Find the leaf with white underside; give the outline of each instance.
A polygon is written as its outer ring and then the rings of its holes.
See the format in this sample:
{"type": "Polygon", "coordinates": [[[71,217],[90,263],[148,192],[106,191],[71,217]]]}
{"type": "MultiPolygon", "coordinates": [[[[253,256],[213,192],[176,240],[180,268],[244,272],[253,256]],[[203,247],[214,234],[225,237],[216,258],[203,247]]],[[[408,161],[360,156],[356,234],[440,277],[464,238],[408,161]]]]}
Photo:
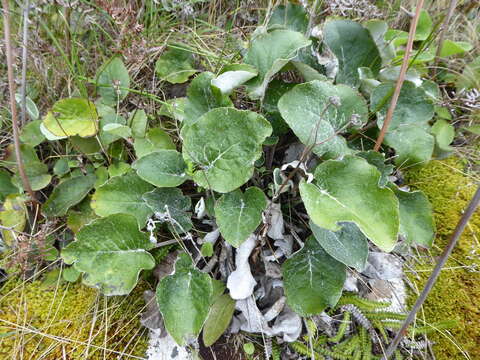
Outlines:
{"type": "Polygon", "coordinates": [[[369,164],[366,160],[352,156],[345,156],[343,160],[329,160],[319,165],[314,172],[315,183],[307,183],[303,181],[300,185],[300,193],[310,219],[317,225],[323,228],[334,231],[340,230],[339,222],[354,222],[367,237],[382,250],[387,252],[393,250],[396,243],[399,230],[399,206],[398,201],[391,189],[379,187],[380,173],[375,166],[369,164]]]}
{"type": "Polygon", "coordinates": [[[56,216],[64,216],[69,208],[79,203],[90,191],[94,186],[97,177],[93,174],[84,176],[83,175],[71,178],[64,181],[54,188],[53,192],[45,203],[42,208],[44,214],[51,217],[56,216]]]}
{"type": "Polygon", "coordinates": [[[393,190],[399,201],[400,217],[400,234],[404,237],[408,244],[416,244],[426,248],[428,248],[432,245],[435,233],[435,224],[432,211],[432,206],[423,192],[419,191],[413,191],[411,192],[403,191],[393,184],[390,184],[390,188],[393,190]]]}
{"type": "Polygon", "coordinates": [[[159,309],[162,314],[167,331],[179,345],[184,345],[195,339],[200,332],[207,318],[210,307],[212,302],[213,290],[212,280],[208,274],[200,272],[193,267],[191,260],[187,254],[180,254],[176,262],[174,274],[164,277],[158,284],[156,293],[159,309]]]}
{"type": "Polygon", "coordinates": [[[261,157],[263,141],[272,133],[272,127],[264,117],[254,112],[238,110],[233,108],[218,108],[209,111],[193,124],[182,128],[181,135],[184,140],[182,152],[185,160],[193,162],[197,169],[193,173],[193,180],[201,186],[223,193],[231,192],[249,180],[253,174],[254,162],[261,157]]]}
{"type": "Polygon", "coordinates": [[[187,178],[185,173],[186,169],[186,165],[180,153],[175,150],[158,150],[142,157],[133,163],[132,167],[136,170],[138,175],[144,180],[158,187],[175,187],[183,183],[187,178]]]}
{"type": "Polygon", "coordinates": [[[302,316],[309,316],[321,313],[328,307],[335,306],[339,299],[342,293],[342,289],[346,278],[346,269],[345,265],[339,262],[325,252],[318,242],[312,236],[307,239],[303,248],[296,253],[282,265],[282,271],[284,286],[288,304],[293,311],[302,316]]]}
{"type": "Polygon", "coordinates": [[[148,219],[153,213],[142,198],[143,194],[147,192],[152,191],[154,187],[140,178],[137,174],[131,172],[124,175],[111,178],[104,184],[98,188],[92,197],[91,206],[97,215],[104,217],[114,214],[121,213],[131,214],[137,218],[139,226],[143,227],[148,219]]]}
{"type": "Polygon", "coordinates": [[[88,286],[97,287],[104,295],[126,295],[135,287],[140,271],[152,269],[155,265],[154,257],[146,251],[154,247],[146,234],[139,231],[137,221],[132,215],[124,214],[116,214],[107,217],[95,220],[81,228],[76,235],[76,240],[62,250],[61,256],[65,263],[73,265],[76,270],[83,273],[83,283],[88,286]]]}
{"type": "MultiPolygon", "coordinates": [[[[423,88],[417,87],[412,83],[406,81],[402,86],[396,107],[394,111],[392,119],[385,137],[385,143],[395,149],[396,153],[395,162],[398,165],[411,165],[428,161],[431,158],[434,147],[434,138],[430,133],[430,127],[429,122],[432,118],[434,114],[434,107],[423,88]]],[[[393,92],[394,83],[383,83],[376,87],[371,94],[371,109],[377,111],[377,125],[379,129],[383,126],[384,119],[388,110],[389,98],[393,92]],[[379,110],[380,104],[385,104],[379,110]]]]}
{"type": "Polygon", "coordinates": [[[338,59],[339,63],[339,70],[336,78],[336,82],[355,86],[359,86],[359,79],[358,68],[363,67],[367,67],[371,69],[374,75],[378,74],[381,66],[381,56],[376,44],[369,31],[360,24],[350,20],[330,20],[325,23],[323,31],[325,43],[338,59]]]}
{"type": "Polygon", "coordinates": [[[224,195],[219,199],[215,205],[215,213],[218,226],[223,237],[228,243],[235,247],[240,246],[255,230],[262,221],[262,213],[267,204],[265,196],[259,187],[250,187],[244,193],[239,189],[224,195]]]}
{"type": "Polygon", "coordinates": [[[361,272],[365,267],[368,255],[368,242],[365,236],[354,223],[341,223],[341,229],[336,232],[322,228],[310,221],[310,228],[315,238],[326,252],[332,257],[346,265],[352,267],[361,272]]]}
{"type": "Polygon", "coordinates": [[[255,67],[245,64],[232,64],[224,67],[221,74],[211,80],[211,85],[215,87],[223,94],[229,95],[236,87],[244,84],[244,83],[258,75],[258,72],[255,67]]]}
{"type": "Polygon", "coordinates": [[[365,101],[357,91],[345,85],[334,85],[326,81],[315,80],[310,82],[297,85],[281,97],[278,103],[278,108],[283,118],[303,144],[308,146],[316,144],[312,151],[317,155],[332,158],[351,153],[344,138],[335,132],[348,128],[353,115],[358,126],[366,122],[368,118],[368,109],[365,101]],[[331,96],[339,97],[340,105],[336,106],[331,103],[331,96]]]}
{"type": "Polygon", "coordinates": [[[98,115],[94,104],[86,99],[80,98],[67,98],[56,102],[44,118],[42,123],[50,133],[58,137],[78,135],[82,137],[87,137],[95,135],[97,132],[97,127],[98,115]]]}
{"type": "Polygon", "coordinates": [[[268,84],[275,74],[281,70],[289,61],[296,57],[298,50],[308,46],[311,42],[298,32],[289,30],[277,30],[267,33],[261,34],[251,40],[249,48],[244,58],[244,63],[251,65],[258,70],[258,76],[247,83],[248,96],[252,99],[258,99],[263,97],[268,84]]]}
{"type": "Polygon", "coordinates": [[[191,201],[190,197],[184,196],[181,190],[177,188],[158,188],[143,195],[143,199],[156,215],[160,215],[163,220],[168,222],[170,229],[179,234],[189,231],[192,227],[191,214],[189,211],[191,208],[191,201]]]}

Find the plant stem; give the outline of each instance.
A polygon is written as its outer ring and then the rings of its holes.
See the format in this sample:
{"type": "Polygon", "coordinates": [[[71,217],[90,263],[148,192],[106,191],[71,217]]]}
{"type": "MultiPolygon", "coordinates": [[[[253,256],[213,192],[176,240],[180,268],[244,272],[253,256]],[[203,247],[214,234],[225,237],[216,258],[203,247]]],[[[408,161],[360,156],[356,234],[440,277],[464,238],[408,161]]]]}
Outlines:
{"type": "Polygon", "coordinates": [[[20,125],[23,127],[26,123],[26,81],[27,67],[28,45],[28,40],[29,6],[30,8],[29,0],[24,0],[23,20],[23,24],[22,55],[22,69],[21,90],[20,89],[21,96],[21,118],[20,125]]]}
{"type": "Polygon", "coordinates": [[[405,77],[408,68],[408,64],[410,55],[412,49],[416,31],[417,26],[419,19],[420,13],[423,6],[424,0],[418,0],[415,15],[411,23],[409,33],[407,44],[404,56],[399,75],[391,101],[390,105],[387,112],[382,128],[378,137],[375,144],[374,151],[379,151],[381,145],[383,141],[388,128],[393,116],[394,111],[396,107],[400,93],[405,77]]]}
{"type": "Polygon", "coordinates": [[[37,201],[35,195],[31,187],[28,179],[26,175],[24,165],[22,160],[20,148],[19,129],[15,96],[15,86],[13,68],[13,64],[11,44],[10,25],[10,13],[8,0],[2,0],[4,23],[4,32],[7,64],[8,82],[10,102],[12,120],[13,136],[16,160],[19,172],[25,191],[30,195],[31,199],[35,204],[37,201]]]}
{"type": "Polygon", "coordinates": [[[451,0],[447,15],[444,22],[441,27],[437,50],[435,56],[435,58],[432,71],[432,76],[435,77],[436,75],[437,66],[440,58],[440,54],[442,50],[444,41],[445,39],[446,31],[454,12],[457,5],[457,0],[451,0]]]}
{"type": "Polygon", "coordinates": [[[406,334],[409,326],[413,321],[418,311],[423,304],[439,276],[442,269],[449,257],[457,242],[464,230],[468,222],[473,215],[480,202],[480,184],[475,194],[462,216],[453,233],[447,245],[439,259],[422,292],[418,298],[404,323],[392,342],[387,349],[383,359],[388,360],[392,355],[403,338],[406,334]]]}

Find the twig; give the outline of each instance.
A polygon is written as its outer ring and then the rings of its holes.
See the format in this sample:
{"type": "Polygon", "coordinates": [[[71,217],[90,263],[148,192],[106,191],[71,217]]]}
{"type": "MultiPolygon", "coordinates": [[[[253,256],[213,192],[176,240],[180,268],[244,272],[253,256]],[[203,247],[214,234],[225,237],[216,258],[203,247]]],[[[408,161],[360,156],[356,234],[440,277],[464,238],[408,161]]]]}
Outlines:
{"type": "Polygon", "coordinates": [[[438,63],[440,58],[440,54],[442,50],[446,34],[447,27],[450,22],[457,5],[457,0],[451,0],[447,15],[441,28],[438,43],[438,45],[433,66],[432,75],[434,78],[436,75],[436,71],[438,63]]]}
{"type": "Polygon", "coordinates": [[[419,19],[420,13],[423,6],[424,0],[418,0],[417,5],[415,16],[411,22],[407,44],[401,67],[400,72],[395,88],[382,128],[378,137],[375,144],[374,151],[379,151],[381,145],[383,141],[388,128],[393,116],[394,111],[396,107],[400,93],[405,77],[408,68],[408,64],[410,55],[412,49],[417,26],[419,19]]]}
{"type": "Polygon", "coordinates": [[[10,38],[11,38],[10,31],[10,13],[8,0],[2,0],[4,23],[4,30],[6,53],[7,64],[8,82],[10,101],[11,112],[12,120],[13,136],[16,159],[18,169],[25,191],[30,195],[31,199],[35,204],[37,201],[35,195],[31,187],[28,179],[26,175],[24,165],[22,160],[20,148],[19,131],[15,95],[15,86],[13,68],[12,52],[10,38]]]}
{"type": "Polygon", "coordinates": [[[23,24],[22,55],[22,67],[21,90],[20,89],[21,97],[21,118],[20,125],[23,127],[26,123],[26,82],[27,68],[28,44],[29,6],[30,8],[29,0],[24,0],[23,20],[23,24]]]}
{"type": "Polygon", "coordinates": [[[480,184],[475,194],[461,218],[455,229],[454,233],[452,235],[448,244],[444,250],[438,261],[423,290],[401,328],[388,348],[383,359],[388,360],[392,355],[407,332],[408,327],[413,321],[418,311],[424,302],[434,285],[457,242],[464,230],[468,222],[473,215],[480,202],[480,184]]]}

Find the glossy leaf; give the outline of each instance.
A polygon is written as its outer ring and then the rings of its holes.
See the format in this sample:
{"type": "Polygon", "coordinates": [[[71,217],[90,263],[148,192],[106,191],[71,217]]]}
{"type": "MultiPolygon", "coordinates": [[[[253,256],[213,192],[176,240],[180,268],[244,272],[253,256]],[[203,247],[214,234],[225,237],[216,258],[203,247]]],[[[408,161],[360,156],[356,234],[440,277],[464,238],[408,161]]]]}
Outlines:
{"type": "Polygon", "coordinates": [[[330,20],[325,23],[323,31],[324,33],[324,41],[337,58],[339,63],[339,70],[336,78],[336,82],[350,85],[355,87],[359,85],[358,67],[369,67],[375,76],[379,72],[382,59],[376,44],[369,31],[359,24],[350,20],[330,20]]]}
{"type": "Polygon", "coordinates": [[[93,188],[96,180],[96,176],[92,174],[89,175],[73,177],[64,181],[55,187],[48,199],[42,207],[44,214],[50,217],[64,216],[69,208],[79,203],[93,188]]]}
{"type": "Polygon", "coordinates": [[[183,147],[183,155],[186,161],[193,162],[197,169],[193,173],[193,178],[196,183],[206,188],[210,188],[215,191],[224,193],[232,191],[239,187],[249,180],[253,173],[254,162],[261,157],[263,141],[271,134],[272,129],[267,120],[254,112],[237,110],[233,108],[218,108],[210,111],[203,116],[194,124],[182,128],[181,135],[184,140],[183,147]]]}
{"type": "Polygon", "coordinates": [[[285,293],[287,298],[287,302],[291,309],[301,316],[309,316],[319,314],[327,308],[336,305],[342,293],[342,289],[346,278],[346,270],[345,265],[339,262],[326,253],[317,241],[312,236],[307,239],[303,248],[296,253],[282,265],[282,271],[285,293]]]}
{"type": "Polygon", "coordinates": [[[339,222],[354,222],[367,237],[376,245],[384,251],[391,251],[395,246],[399,229],[399,209],[398,200],[390,189],[379,187],[380,173],[375,166],[369,164],[366,160],[351,156],[345,156],[343,160],[329,160],[319,165],[315,171],[315,183],[301,182],[300,187],[300,193],[310,219],[318,226],[333,231],[337,231],[341,229],[339,222]]]}
{"type": "Polygon", "coordinates": [[[87,137],[95,135],[97,132],[97,125],[98,117],[95,105],[86,99],[78,98],[67,98],[56,102],[43,120],[43,124],[49,132],[56,136],[69,136],[78,135],[82,137],[87,137]]]}
{"type": "Polygon", "coordinates": [[[268,84],[275,74],[279,72],[288,62],[296,57],[299,50],[311,44],[310,41],[305,38],[301,33],[289,30],[276,30],[271,32],[260,34],[251,40],[249,48],[244,58],[244,62],[255,67],[258,71],[258,76],[247,83],[247,89],[250,98],[255,99],[263,98],[265,92],[268,84]]]}
{"type": "Polygon", "coordinates": [[[250,187],[244,193],[239,189],[224,195],[219,199],[215,205],[215,213],[218,226],[223,237],[228,243],[235,247],[240,246],[255,230],[262,221],[262,213],[267,204],[265,196],[259,187],[250,187]]]}
{"type": "Polygon", "coordinates": [[[97,76],[97,92],[101,97],[103,104],[115,105],[124,99],[128,94],[128,89],[130,86],[130,79],[128,71],[120,57],[116,56],[111,59],[101,67],[97,76]]]}
{"type": "Polygon", "coordinates": [[[352,267],[361,272],[365,267],[368,255],[368,242],[366,237],[354,223],[340,223],[341,229],[337,231],[333,231],[322,228],[310,221],[310,228],[315,238],[324,250],[331,256],[338,261],[348,266],[352,267]]]}
{"type": "Polygon", "coordinates": [[[138,230],[138,225],[134,216],[126,214],[115,214],[107,217],[95,220],[89,224],[82,227],[76,235],[76,240],[61,251],[61,258],[68,264],[73,264],[76,270],[83,273],[83,283],[88,286],[97,287],[104,295],[126,295],[135,287],[140,271],[152,269],[155,265],[154,257],[146,251],[154,247],[146,234],[138,230]]]}
{"type": "Polygon", "coordinates": [[[368,117],[368,110],[365,100],[353,89],[345,85],[333,85],[329,82],[316,80],[311,82],[297,85],[281,97],[278,105],[281,115],[303,144],[308,146],[316,144],[312,150],[317,155],[333,158],[347,154],[352,152],[347,145],[346,140],[341,136],[335,135],[337,131],[347,128],[354,118],[354,123],[358,126],[366,122],[368,117]],[[340,104],[334,105],[331,97],[336,97],[340,104]]]}
{"type": "Polygon", "coordinates": [[[153,190],[153,186],[142,180],[139,176],[134,173],[129,173],[124,175],[111,178],[107,182],[97,189],[93,196],[91,205],[97,215],[104,217],[114,214],[121,213],[131,214],[136,217],[140,227],[144,226],[147,220],[153,213],[142,198],[145,193],[153,190]]]}
{"type": "Polygon", "coordinates": [[[175,266],[175,270],[174,274],[164,277],[158,284],[156,293],[159,309],[162,314],[167,331],[180,346],[184,345],[195,339],[200,332],[207,318],[212,301],[213,289],[212,281],[208,274],[200,272],[194,268],[188,254],[180,254],[175,266]]]}

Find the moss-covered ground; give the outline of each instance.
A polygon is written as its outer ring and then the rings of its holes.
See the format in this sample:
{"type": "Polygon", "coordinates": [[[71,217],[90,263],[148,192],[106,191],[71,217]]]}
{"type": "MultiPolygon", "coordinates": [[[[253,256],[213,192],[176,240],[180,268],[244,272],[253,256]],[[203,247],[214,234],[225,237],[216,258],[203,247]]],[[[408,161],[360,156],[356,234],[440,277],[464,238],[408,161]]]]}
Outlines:
{"type": "MultiPolygon", "coordinates": [[[[480,359],[480,210],[477,210],[459,241],[436,284],[424,305],[419,317],[430,323],[437,321],[454,319],[458,322],[458,326],[447,331],[443,330],[428,336],[435,343],[433,347],[437,360],[472,359],[480,359]]],[[[447,243],[469,201],[477,188],[474,179],[464,172],[464,163],[459,159],[453,157],[442,161],[433,161],[424,167],[410,171],[406,175],[406,181],[412,188],[422,190],[427,196],[432,204],[437,228],[437,234],[433,248],[427,253],[421,253],[415,259],[413,266],[415,272],[408,272],[409,278],[420,291],[430,275],[436,260],[447,243]]],[[[416,297],[413,293],[409,299],[411,306],[416,297]]]]}
{"type": "Polygon", "coordinates": [[[39,280],[31,282],[16,280],[11,280],[0,289],[0,360],[21,359],[44,359],[48,360],[69,359],[143,359],[147,345],[146,329],[141,326],[139,318],[143,305],[141,285],[128,296],[107,298],[100,295],[96,289],[89,288],[79,283],[48,286],[39,280]]]}

